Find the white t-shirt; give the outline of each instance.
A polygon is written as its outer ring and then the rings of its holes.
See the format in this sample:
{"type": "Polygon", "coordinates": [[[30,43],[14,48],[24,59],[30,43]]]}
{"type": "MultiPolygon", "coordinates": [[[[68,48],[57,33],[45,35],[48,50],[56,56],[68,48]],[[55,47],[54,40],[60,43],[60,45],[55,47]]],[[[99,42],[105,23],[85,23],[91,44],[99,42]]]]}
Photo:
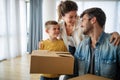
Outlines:
{"type": "Polygon", "coordinates": [[[61,34],[60,32],[60,38],[62,38],[68,50],[69,50],[68,46],[70,45],[71,46],[77,47],[78,45],[84,37],[81,30],[80,24],[80,20],[78,19],[76,22],[75,26],[73,26],[74,28],[73,27],[73,32],[71,36],[67,36],[65,25],[65,22],[63,20],[59,22],[60,26],[60,30],[61,34]]]}

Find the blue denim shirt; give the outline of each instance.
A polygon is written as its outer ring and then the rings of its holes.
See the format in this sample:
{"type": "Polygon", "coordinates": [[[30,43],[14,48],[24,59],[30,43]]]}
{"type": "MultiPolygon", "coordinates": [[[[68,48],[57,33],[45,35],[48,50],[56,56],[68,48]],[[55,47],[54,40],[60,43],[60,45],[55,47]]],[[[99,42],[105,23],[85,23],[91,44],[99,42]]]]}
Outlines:
{"type": "MultiPolygon", "coordinates": [[[[94,64],[95,62],[94,69],[94,74],[96,75],[105,77],[110,78],[116,80],[120,79],[119,75],[120,77],[120,45],[118,46],[114,46],[111,42],[110,44],[110,39],[111,35],[104,32],[102,32],[96,44],[96,47],[94,53],[95,51],[94,64]]],[[[87,74],[90,66],[90,41],[91,41],[90,37],[88,37],[82,41],[77,48],[75,54],[75,60],[76,60],[75,62],[77,66],[74,67],[77,69],[78,76],[79,75],[87,74]]]]}

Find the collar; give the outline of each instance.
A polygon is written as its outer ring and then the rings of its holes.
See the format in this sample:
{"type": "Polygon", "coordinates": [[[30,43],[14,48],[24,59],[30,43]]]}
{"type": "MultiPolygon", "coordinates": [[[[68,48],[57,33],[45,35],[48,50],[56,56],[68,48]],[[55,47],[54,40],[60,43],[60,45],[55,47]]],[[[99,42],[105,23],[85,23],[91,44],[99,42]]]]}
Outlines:
{"type": "MultiPolygon", "coordinates": [[[[100,35],[96,44],[100,44],[104,42],[106,35],[106,34],[103,30],[101,34],[102,35],[100,35]]],[[[91,42],[91,38],[89,37],[85,40],[87,40],[86,43],[86,44],[90,44],[91,42]]]]}
{"type": "Polygon", "coordinates": [[[106,34],[103,30],[99,38],[98,39],[97,43],[100,43],[101,44],[105,39],[106,34]]]}

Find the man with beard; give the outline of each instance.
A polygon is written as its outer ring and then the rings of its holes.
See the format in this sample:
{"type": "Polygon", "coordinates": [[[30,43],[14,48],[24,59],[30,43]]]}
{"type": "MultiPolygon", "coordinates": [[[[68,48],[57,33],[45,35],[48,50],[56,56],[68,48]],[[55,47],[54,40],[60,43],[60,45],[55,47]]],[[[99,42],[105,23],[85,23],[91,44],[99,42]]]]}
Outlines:
{"type": "Polygon", "coordinates": [[[75,73],[78,74],[80,77],[80,75],[89,74],[87,73],[92,74],[109,78],[116,80],[120,79],[120,45],[116,46],[112,45],[114,44],[109,42],[111,35],[104,32],[104,27],[106,20],[106,16],[103,10],[99,8],[93,7],[95,8],[90,8],[86,10],[82,13],[80,17],[81,19],[81,27],[84,35],[85,35],[89,36],[85,38],[79,45],[76,50],[75,55],[75,62],[77,66],[75,67],[77,72],[75,73]]]}

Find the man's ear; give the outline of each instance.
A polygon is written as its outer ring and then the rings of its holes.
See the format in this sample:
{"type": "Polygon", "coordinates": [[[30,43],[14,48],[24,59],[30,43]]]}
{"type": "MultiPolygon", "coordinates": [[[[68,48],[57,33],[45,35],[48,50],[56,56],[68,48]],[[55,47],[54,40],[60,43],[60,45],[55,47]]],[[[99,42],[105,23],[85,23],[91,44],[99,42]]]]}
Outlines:
{"type": "Polygon", "coordinates": [[[92,25],[93,24],[96,23],[96,17],[93,17],[91,20],[92,25]]]}

